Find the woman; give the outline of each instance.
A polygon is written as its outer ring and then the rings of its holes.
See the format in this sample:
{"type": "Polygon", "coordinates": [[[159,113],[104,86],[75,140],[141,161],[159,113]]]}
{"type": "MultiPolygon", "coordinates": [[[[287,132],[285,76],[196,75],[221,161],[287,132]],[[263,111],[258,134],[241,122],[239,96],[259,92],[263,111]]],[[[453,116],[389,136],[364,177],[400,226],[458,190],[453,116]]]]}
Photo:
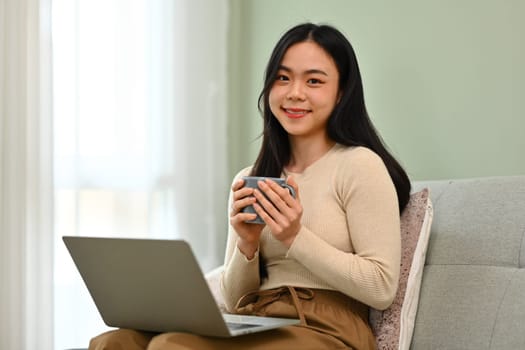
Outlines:
{"type": "Polygon", "coordinates": [[[368,324],[368,308],[386,309],[391,303],[397,290],[400,259],[400,238],[399,215],[408,202],[410,183],[405,171],[384,147],[366,112],[361,79],[355,54],[349,42],[336,28],[307,23],[296,26],[284,34],[274,49],[267,67],[264,87],[259,99],[259,106],[264,118],[262,147],[254,166],[240,171],[232,185],[230,226],[221,286],[227,308],[233,312],[272,316],[301,318],[301,325],[228,339],[221,339],[178,333],[151,335],[128,330],[110,332],[93,339],[90,349],[110,349],[109,344],[119,343],[130,349],[375,349],[375,340],[368,324]],[[285,189],[269,180],[259,182],[259,189],[244,188],[243,175],[285,177],[296,193],[295,198],[285,189]],[[252,204],[266,225],[249,224],[245,221],[254,220],[257,214],[244,213],[241,209],[252,204]]]}

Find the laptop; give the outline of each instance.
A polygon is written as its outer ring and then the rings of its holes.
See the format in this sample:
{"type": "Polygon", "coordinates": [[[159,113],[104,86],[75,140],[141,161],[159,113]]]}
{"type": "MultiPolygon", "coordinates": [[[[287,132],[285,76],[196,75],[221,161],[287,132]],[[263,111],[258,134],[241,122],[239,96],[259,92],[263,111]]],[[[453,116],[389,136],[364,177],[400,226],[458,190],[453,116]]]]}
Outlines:
{"type": "Polygon", "coordinates": [[[182,240],[138,239],[64,236],[63,240],[106,326],[140,330],[160,333],[177,331],[217,337],[230,337],[267,330],[300,323],[298,319],[222,314],[214,298],[189,244],[182,240]]]}

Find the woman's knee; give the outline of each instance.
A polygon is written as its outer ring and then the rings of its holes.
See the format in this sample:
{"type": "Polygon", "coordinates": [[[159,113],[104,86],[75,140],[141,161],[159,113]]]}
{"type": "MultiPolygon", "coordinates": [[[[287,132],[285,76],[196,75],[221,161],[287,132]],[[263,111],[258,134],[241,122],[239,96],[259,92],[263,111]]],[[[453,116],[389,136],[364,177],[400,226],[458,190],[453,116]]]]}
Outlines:
{"type": "Polygon", "coordinates": [[[204,350],[209,349],[205,341],[199,336],[187,333],[171,332],[173,333],[168,333],[160,334],[154,337],[151,341],[147,349],[148,350],[196,350],[194,349],[204,350]]]}
{"type": "Polygon", "coordinates": [[[91,339],[89,346],[89,350],[145,350],[147,347],[149,342],[153,336],[153,334],[126,329],[118,329],[103,333],[91,339]]]}

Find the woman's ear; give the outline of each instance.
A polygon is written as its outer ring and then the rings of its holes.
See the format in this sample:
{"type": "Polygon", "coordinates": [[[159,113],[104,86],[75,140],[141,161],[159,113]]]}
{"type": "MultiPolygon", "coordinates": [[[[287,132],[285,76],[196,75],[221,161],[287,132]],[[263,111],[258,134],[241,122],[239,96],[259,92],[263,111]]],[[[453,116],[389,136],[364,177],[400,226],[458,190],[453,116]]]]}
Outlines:
{"type": "Polygon", "coordinates": [[[340,90],[338,93],[337,100],[336,99],[336,104],[340,104],[339,103],[342,97],[343,93],[344,92],[340,90]]]}

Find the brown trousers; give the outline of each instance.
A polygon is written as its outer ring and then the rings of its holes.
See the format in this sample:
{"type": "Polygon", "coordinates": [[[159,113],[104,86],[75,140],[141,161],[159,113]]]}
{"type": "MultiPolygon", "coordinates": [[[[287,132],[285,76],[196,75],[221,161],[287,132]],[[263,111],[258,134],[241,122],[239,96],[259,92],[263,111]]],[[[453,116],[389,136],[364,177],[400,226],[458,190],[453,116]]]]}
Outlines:
{"type": "Polygon", "coordinates": [[[301,318],[301,325],[289,326],[273,330],[230,338],[217,338],[177,332],[157,334],[122,329],[107,332],[91,339],[89,350],[188,350],[192,349],[205,350],[225,349],[230,350],[256,350],[269,349],[273,350],[312,349],[352,349],[361,350],[376,349],[375,340],[368,323],[368,307],[338,292],[333,291],[288,287],[251,293],[243,297],[238,304],[238,313],[280,317],[301,318]]]}

